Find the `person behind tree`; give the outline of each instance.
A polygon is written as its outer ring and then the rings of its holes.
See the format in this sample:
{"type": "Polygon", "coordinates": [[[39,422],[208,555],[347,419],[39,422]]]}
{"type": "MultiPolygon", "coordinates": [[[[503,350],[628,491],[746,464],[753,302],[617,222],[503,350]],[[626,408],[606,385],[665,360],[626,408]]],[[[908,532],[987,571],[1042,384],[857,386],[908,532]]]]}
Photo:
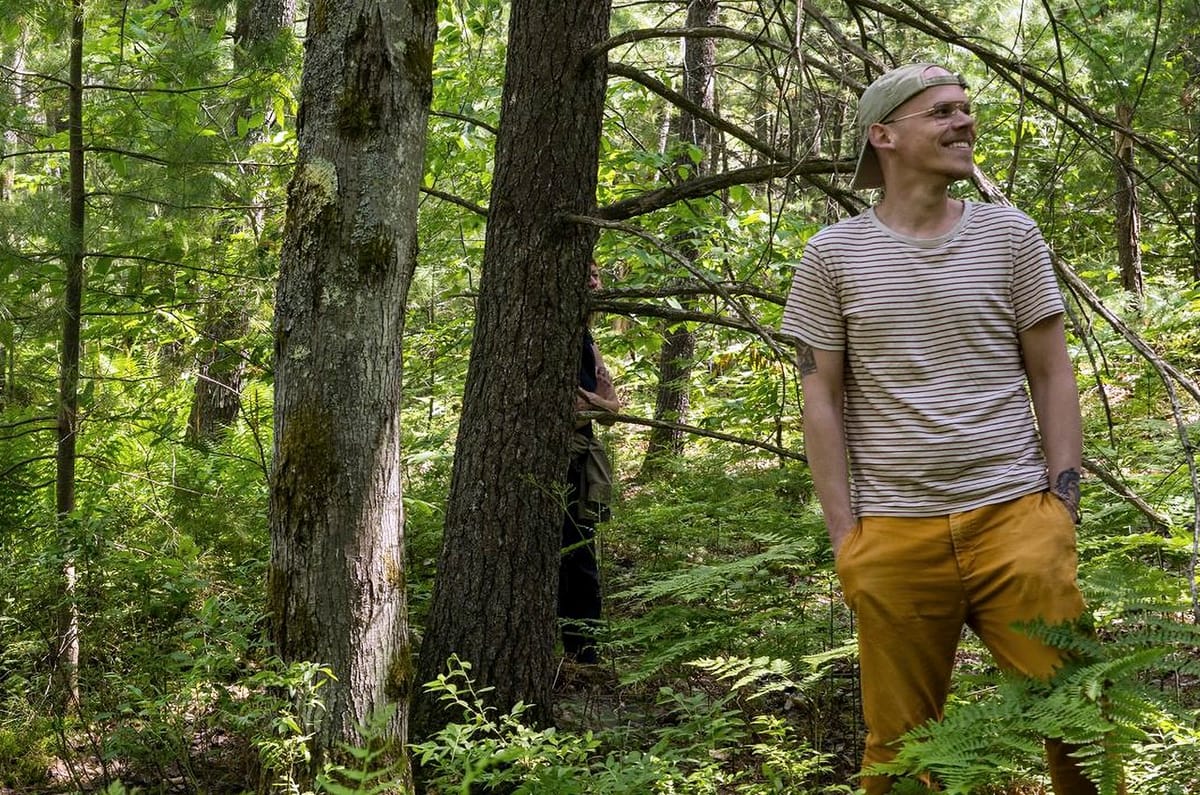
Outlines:
{"type": "MultiPolygon", "coordinates": [[[[1003,669],[1046,679],[1063,661],[1062,653],[1014,627],[1014,622],[1064,622],[1080,617],[1084,605],[1076,580],[1076,540],[1082,441],[1077,385],[1065,341],[1062,303],[1047,246],[1033,221],[1015,208],[951,199],[949,185],[972,175],[976,129],[964,78],[934,64],[919,63],[885,72],[862,93],[858,109],[859,158],[852,188],[883,188],[882,198],[869,211],[821,230],[809,240],[793,279],[781,327],[795,341],[804,397],[805,444],[845,599],[857,618],[863,711],[868,729],[863,768],[894,758],[897,738],[913,727],[942,715],[962,626],[970,625],[1003,669]]],[[[1046,741],[1053,790],[1060,795],[1096,792],[1062,742],[1046,741]]],[[[888,792],[895,782],[886,776],[863,775],[861,784],[869,795],[888,792]]]]}
{"type": "MultiPolygon", "coordinates": [[[[562,554],[559,573],[558,613],[562,626],[562,638],[565,656],[584,664],[596,664],[595,625],[601,614],[601,587],[595,545],[595,524],[606,518],[611,482],[607,459],[599,440],[595,439],[591,420],[580,418],[576,423],[566,481],[566,507],[562,529],[562,554]]],[[[579,377],[574,406],[576,412],[620,411],[620,400],[589,328],[585,328],[581,351],[579,377]]],[[[588,274],[588,289],[594,291],[602,286],[598,264],[592,260],[588,274]]]]}

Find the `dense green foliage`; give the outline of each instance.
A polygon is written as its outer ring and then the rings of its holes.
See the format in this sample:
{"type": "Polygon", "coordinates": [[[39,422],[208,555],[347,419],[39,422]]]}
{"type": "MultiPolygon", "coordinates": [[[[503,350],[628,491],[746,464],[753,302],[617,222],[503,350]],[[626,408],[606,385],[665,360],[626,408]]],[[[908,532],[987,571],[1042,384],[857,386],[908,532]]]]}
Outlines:
{"type": "MultiPolygon", "coordinates": [[[[235,50],[233,6],[216,0],[86,4],[87,277],[76,515],[54,516],[53,463],[65,228],[65,38],[67,3],[0,1],[4,189],[0,207],[0,734],[0,786],[23,791],[290,791],[321,698],[322,666],[280,664],[265,638],[266,482],[271,444],[271,298],[294,131],[300,47],[293,34],[248,53],[235,50]],[[188,420],[203,357],[214,348],[233,352],[246,364],[237,419],[212,439],[189,439],[188,420]],[[59,614],[71,601],[81,614],[81,702],[63,706],[52,687],[59,614]],[[79,587],[69,595],[61,576],[64,560],[78,563],[79,587]],[[248,319],[229,336],[215,331],[230,312],[248,319]]],[[[723,3],[725,24],[780,42],[802,41],[806,60],[732,39],[720,45],[720,114],[791,159],[845,157],[848,106],[863,65],[844,45],[868,41],[871,53],[942,59],[968,74],[980,107],[979,167],[1040,223],[1052,247],[1102,303],[1071,289],[1071,339],[1086,416],[1085,521],[1080,531],[1081,577],[1099,644],[1071,635],[1081,659],[1048,686],[1004,681],[970,639],[947,721],[916,731],[896,770],[932,770],[954,792],[1043,792],[1037,737],[1045,733],[1082,742],[1099,781],[1115,792],[1117,758],[1130,793],[1182,793],[1200,790],[1200,674],[1196,662],[1196,445],[1200,439],[1200,398],[1186,376],[1200,369],[1200,272],[1196,251],[1200,15],[1188,0],[1169,0],[1156,9],[1120,0],[1064,6],[1055,20],[1019,4],[863,10],[826,1],[796,30],[796,4],[723,3]],[[1116,102],[1134,104],[1146,293],[1138,303],[1122,292],[1112,241],[1112,121],[1116,102]]],[[[433,792],[844,792],[861,748],[851,624],[804,464],[752,445],[801,450],[799,393],[785,350],[760,330],[775,328],[791,267],[810,234],[845,211],[838,198],[797,177],[777,176],[654,209],[604,232],[596,253],[610,287],[593,327],[631,416],[651,415],[663,329],[683,323],[698,335],[690,425],[753,444],[692,436],[687,455],[650,479],[638,477],[645,428],[624,422],[604,432],[619,473],[620,500],[600,539],[607,611],[601,673],[563,669],[555,729],[524,726],[519,712],[497,716],[460,666],[429,687],[460,709],[462,719],[413,749],[433,792]],[[672,253],[684,238],[699,255],[692,269],[672,253]],[[665,291],[685,284],[695,305],[665,291]]],[[[496,0],[442,1],[418,269],[410,295],[405,350],[404,463],[410,609],[418,632],[432,586],[484,240],[484,210],[499,103],[506,5],[496,0]]],[[[670,107],[642,83],[611,79],[597,201],[603,206],[679,182],[678,146],[658,140],[670,107]]],[[[388,792],[391,758],[371,726],[318,785],[325,792],[388,792]]],[[[651,38],[614,48],[609,58],[677,85],[677,38],[651,38]]],[[[614,11],[613,32],[683,24],[678,4],[632,4],[614,11]]],[[[766,163],[772,156],[728,134],[718,158],[728,171],[766,163]]]]}

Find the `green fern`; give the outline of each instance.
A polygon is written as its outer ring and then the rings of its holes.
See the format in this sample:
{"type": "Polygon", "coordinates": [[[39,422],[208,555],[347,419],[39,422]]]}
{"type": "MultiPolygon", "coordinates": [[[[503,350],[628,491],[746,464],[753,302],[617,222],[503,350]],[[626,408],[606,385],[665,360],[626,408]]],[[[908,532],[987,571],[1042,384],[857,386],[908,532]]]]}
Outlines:
{"type": "Polygon", "coordinates": [[[728,685],[732,691],[746,693],[748,700],[752,701],[774,693],[803,691],[825,677],[827,664],[855,655],[857,651],[856,644],[847,644],[829,651],[804,657],[801,661],[808,668],[808,672],[798,680],[793,676],[794,666],[788,661],[764,656],[755,658],[735,657],[704,658],[690,662],[690,665],[705,671],[720,681],[734,680],[728,685]]]}
{"type": "Polygon", "coordinates": [[[728,592],[733,587],[760,572],[769,571],[774,567],[795,565],[799,560],[799,551],[793,542],[773,547],[761,553],[720,563],[697,566],[670,576],[660,577],[646,583],[631,587],[621,593],[616,594],[616,598],[627,598],[638,601],[651,601],[667,598],[675,602],[693,602],[718,596],[728,592]]]}
{"type": "Polygon", "coordinates": [[[797,687],[796,683],[791,679],[792,665],[786,661],[762,657],[752,659],[718,657],[692,661],[691,665],[707,672],[720,681],[735,680],[729,685],[731,690],[738,691],[754,686],[753,692],[748,695],[751,701],[765,695],[797,687]]]}
{"type": "Polygon", "coordinates": [[[892,762],[875,767],[875,773],[910,777],[928,770],[944,785],[945,794],[968,793],[1018,780],[1041,767],[1042,738],[1057,738],[1076,746],[1082,770],[1107,795],[1125,792],[1127,785],[1140,795],[1153,792],[1154,773],[1126,763],[1140,758],[1153,746],[1164,766],[1172,767],[1174,759],[1200,755],[1200,742],[1186,728],[1196,717],[1171,715],[1145,681],[1148,673],[1176,670],[1177,652],[1194,645],[1200,634],[1194,626],[1177,624],[1165,618],[1138,613],[1126,632],[1100,641],[1093,632],[1091,620],[1060,626],[1029,625],[1028,632],[1070,652],[1070,659],[1049,682],[1016,677],[1004,680],[987,698],[963,704],[951,703],[943,720],[919,726],[903,737],[901,750],[892,762]],[[1165,733],[1180,743],[1170,748],[1154,739],[1165,733]],[[1146,647],[1150,640],[1161,642],[1159,646],[1146,647]]]}

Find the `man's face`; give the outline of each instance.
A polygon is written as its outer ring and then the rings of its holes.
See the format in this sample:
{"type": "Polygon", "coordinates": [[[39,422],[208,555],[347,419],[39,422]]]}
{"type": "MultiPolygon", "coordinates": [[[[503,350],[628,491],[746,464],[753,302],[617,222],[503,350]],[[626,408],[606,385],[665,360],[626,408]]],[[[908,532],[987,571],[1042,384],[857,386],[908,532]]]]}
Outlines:
{"type": "Polygon", "coordinates": [[[966,110],[970,101],[962,87],[955,85],[943,85],[929,88],[912,97],[889,114],[873,134],[882,136],[876,149],[886,148],[893,163],[897,166],[893,173],[907,180],[920,175],[935,175],[949,182],[970,177],[973,172],[973,147],[976,135],[975,120],[966,110]]]}
{"type": "Polygon", "coordinates": [[[599,267],[594,261],[589,266],[587,282],[587,287],[589,291],[599,290],[602,286],[602,282],[599,267]]]}

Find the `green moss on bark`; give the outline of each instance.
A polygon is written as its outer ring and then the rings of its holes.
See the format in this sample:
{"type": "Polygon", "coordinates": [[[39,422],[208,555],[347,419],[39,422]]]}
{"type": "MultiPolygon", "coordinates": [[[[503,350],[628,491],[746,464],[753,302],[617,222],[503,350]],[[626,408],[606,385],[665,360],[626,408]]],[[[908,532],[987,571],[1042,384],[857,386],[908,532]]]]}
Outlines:
{"type": "Polygon", "coordinates": [[[385,686],[385,694],[389,700],[404,703],[408,702],[414,690],[414,683],[416,672],[411,646],[406,642],[395,654],[389,666],[385,686]]]}

